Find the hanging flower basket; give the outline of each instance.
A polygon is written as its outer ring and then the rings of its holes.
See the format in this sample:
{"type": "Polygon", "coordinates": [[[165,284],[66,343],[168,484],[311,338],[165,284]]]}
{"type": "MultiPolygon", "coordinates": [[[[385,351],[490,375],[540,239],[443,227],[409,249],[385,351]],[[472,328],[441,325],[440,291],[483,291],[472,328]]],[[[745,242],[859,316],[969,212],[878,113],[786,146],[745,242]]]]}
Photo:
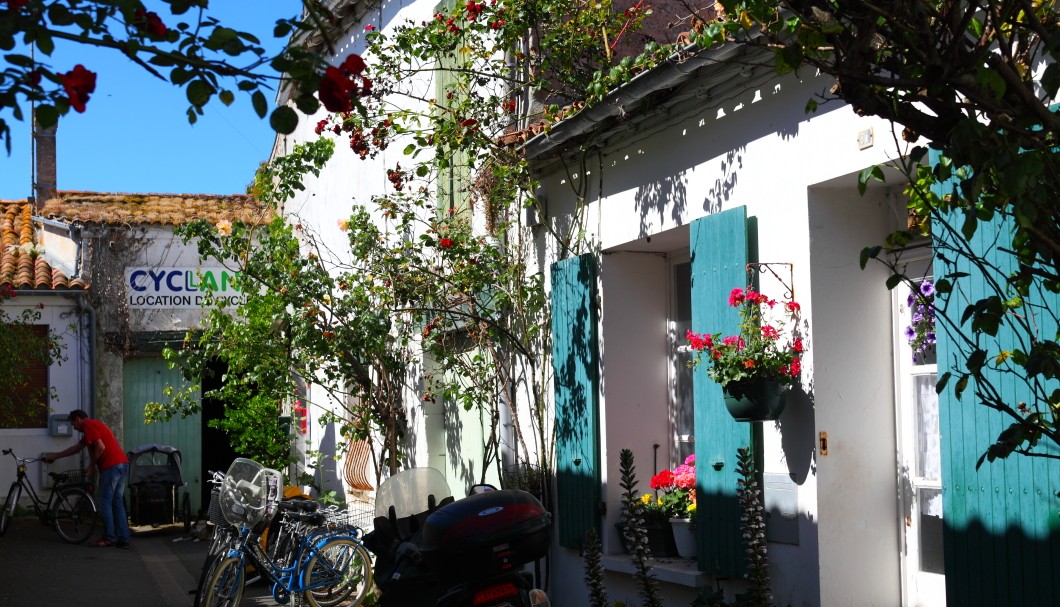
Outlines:
{"type": "Polygon", "coordinates": [[[726,384],[723,388],[724,400],[727,409],[736,421],[751,422],[772,421],[778,419],[784,409],[789,386],[776,381],[768,380],[746,380],[726,384]]]}

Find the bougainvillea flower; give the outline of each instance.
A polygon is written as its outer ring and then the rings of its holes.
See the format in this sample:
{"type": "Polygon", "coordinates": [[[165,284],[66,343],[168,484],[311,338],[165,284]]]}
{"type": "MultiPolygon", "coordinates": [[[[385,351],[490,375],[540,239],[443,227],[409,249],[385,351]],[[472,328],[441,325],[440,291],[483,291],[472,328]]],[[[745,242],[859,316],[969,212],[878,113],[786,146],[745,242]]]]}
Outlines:
{"type": "Polygon", "coordinates": [[[88,70],[81,64],[77,64],[72,71],[58,75],[59,79],[67,94],[71,107],[79,113],[83,113],[90,94],[94,92],[96,85],[96,74],[88,70]]]}

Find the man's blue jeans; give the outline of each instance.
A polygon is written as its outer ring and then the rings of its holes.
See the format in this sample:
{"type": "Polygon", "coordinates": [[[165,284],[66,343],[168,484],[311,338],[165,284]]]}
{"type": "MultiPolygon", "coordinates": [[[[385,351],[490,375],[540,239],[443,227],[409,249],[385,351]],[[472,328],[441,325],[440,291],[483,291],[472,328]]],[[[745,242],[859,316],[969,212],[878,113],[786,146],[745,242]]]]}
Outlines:
{"type": "Polygon", "coordinates": [[[98,502],[99,510],[104,522],[104,533],[103,538],[110,541],[129,542],[130,538],[130,533],[124,501],[124,491],[128,476],[128,463],[122,463],[100,471],[100,484],[98,502]]]}

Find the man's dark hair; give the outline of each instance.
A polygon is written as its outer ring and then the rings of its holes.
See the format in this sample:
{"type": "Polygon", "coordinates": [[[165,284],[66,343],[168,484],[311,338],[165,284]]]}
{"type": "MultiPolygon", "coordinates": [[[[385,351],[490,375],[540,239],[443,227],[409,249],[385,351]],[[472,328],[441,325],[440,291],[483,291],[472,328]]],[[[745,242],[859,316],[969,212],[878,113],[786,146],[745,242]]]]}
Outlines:
{"type": "Polygon", "coordinates": [[[88,417],[87,412],[77,409],[79,410],[74,410],[69,413],[68,416],[70,420],[79,419],[87,419],[88,417]]]}

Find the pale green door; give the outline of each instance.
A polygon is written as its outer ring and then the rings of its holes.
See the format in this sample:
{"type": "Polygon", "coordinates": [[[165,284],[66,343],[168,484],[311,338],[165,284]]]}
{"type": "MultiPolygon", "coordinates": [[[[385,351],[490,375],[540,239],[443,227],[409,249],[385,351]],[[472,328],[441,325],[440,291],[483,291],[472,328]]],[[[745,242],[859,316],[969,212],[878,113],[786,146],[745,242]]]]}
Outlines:
{"type": "Polygon", "coordinates": [[[192,513],[197,512],[202,505],[201,496],[201,412],[184,418],[175,418],[167,422],[146,424],[144,417],[144,405],[149,402],[164,402],[167,398],[163,392],[167,386],[178,387],[185,384],[178,370],[169,369],[166,361],[160,358],[137,358],[124,361],[123,384],[123,431],[122,446],[127,451],[144,444],[158,444],[176,447],[182,454],[181,472],[191,498],[192,513]]]}

